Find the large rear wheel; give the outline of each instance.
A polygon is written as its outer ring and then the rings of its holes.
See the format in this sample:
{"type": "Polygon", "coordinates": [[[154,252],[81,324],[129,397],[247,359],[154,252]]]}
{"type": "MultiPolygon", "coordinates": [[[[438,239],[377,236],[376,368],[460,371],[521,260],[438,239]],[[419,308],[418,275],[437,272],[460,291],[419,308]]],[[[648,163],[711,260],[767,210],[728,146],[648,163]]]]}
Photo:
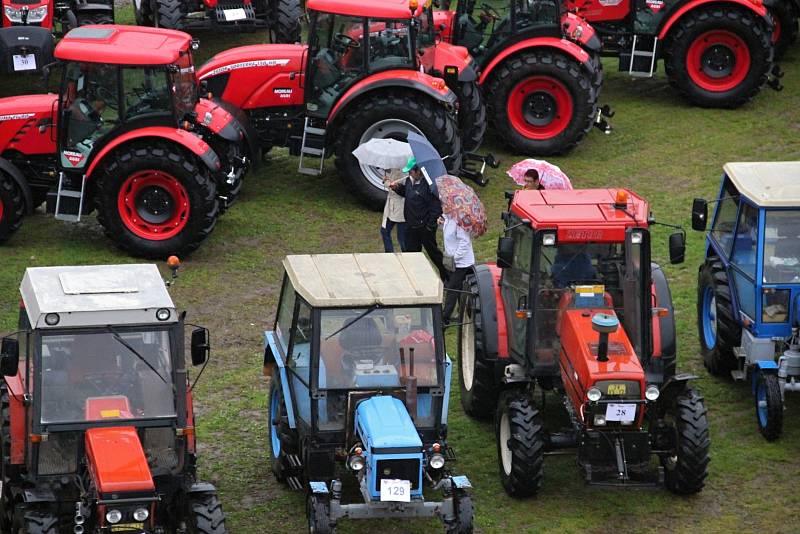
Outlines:
{"type": "Polygon", "coordinates": [[[538,411],[533,404],[526,390],[512,389],[501,394],[495,419],[495,429],[497,444],[499,471],[502,484],[507,494],[513,497],[528,497],[536,494],[540,487],[543,475],[544,441],[543,427],[538,411]]]}
{"type": "Polygon", "coordinates": [[[289,427],[286,411],[286,407],[279,378],[276,370],[270,381],[269,412],[270,457],[271,469],[277,481],[283,483],[288,481],[292,474],[301,475],[299,469],[294,469],[290,460],[290,454],[297,455],[298,449],[296,432],[289,427]]]}
{"type": "Polygon", "coordinates": [[[183,30],[185,25],[186,11],[185,3],[181,0],[155,0],[155,26],[168,29],[183,30]]]}
{"type": "Polygon", "coordinates": [[[360,164],[352,153],[359,145],[373,138],[391,138],[406,142],[408,133],[412,131],[425,136],[443,158],[448,172],[456,175],[461,165],[461,144],[455,115],[447,111],[442,105],[420,94],[397,91],[382,91],[360,100],[341,113],[347,117],[338,123],[338,131],[333,134],[338,141],[336,151],[336,163],[340,176],[347,181],[349,188],[366,204],[376,210],[383,209],[386,197],[386,189],[383,184],[383,171],[375,167],[360,164]]]}
{"type": "Polygon", "coordinates": [[[722,107],[732,108],[740,106],[755,96],[766,82],[772,65],[773,49],[767,24],[757,14],[745,9],[712,6],[696,8],[682,17],[670,33],[665,50],[665,70],[670,83],[694,104],[705,107],[722,107]]]}
{"type": "Polygon", "coordinates": [[[732,350],[741,340],[741,328],[734,316],[728,277],[723,265],[718,259],[711,258],[700,269],[698,280],[697,309],[699,339],[704,363],[709,372],[718,376],[726,375],[736,366],[736,358],[732,350]]]}
{"type": "Polygon", "coordinates": [[[574,147],[589,132],[596,110],[597,91],[593,88],[591,77],[581,64],[566,55],[548,50],[533,50],[514,56],[499,66],[493,75],[486,91],[489,101],[489,115],[496,132],[516,152],[533,155],[551,155],[563,153],[574,147]]]}
{"type": "Polygon", "coordinates": [[[0,243],[5,242],[15,232],[20,228],[25,211],[25,207],[23,197],[19,188],[13,180],[0,170],[0,243]]]}
{"type": "Polygon", "coordinates": [[[777,0],[768,9],[769,12],[773,19],[773,25],[772,42],[775,48],[775,59],[780,58],[797,39],[798,33],[798,14],[795,8],[793,0],[777,0]]]}
{"type": "Polygon", "coordinates": [[[175,254],[181,255],[195,250],[214,228],[218,213],[218,203],[215,186],[203,164],[177,147],[165,143],[153,142],[147,145],[128,146],[111,155],[103,167],[96,194],[96,207],[99,221],[108,236],[122,248],[134,254],[149,258],[163,258],[175,254]]]}
{"type": "Polygon", "coordinates": [[[134,0],[133,4],[135,20],[136,24],[140,26],[154,26],[155,21],[153,15],[153,0],[134,0]]]}
{"type": "Polygon", "coordinates": [[[474,152],[479,149],[483,141],[487,125],[485,100],[476,81],[460,83],[456,92],[459,100],[458,122],[463,152],[474,152]]]}
{"type": "Polygon", "coordinates": [[[269,3],[270,15],[269,39],[271,43],[286,43],[290,44],[301,42],[302,38],[300,21],[303,15],[303,8],[300,0],[274,0],[269,3]]]}

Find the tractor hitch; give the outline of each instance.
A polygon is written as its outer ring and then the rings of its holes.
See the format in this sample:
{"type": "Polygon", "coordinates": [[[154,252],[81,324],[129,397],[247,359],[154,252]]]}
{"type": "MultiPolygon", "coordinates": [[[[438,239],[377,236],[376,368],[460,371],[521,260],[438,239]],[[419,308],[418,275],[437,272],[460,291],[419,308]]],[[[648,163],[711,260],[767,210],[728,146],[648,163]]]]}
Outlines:
{"type": "Polygon", "coordinates": [[[606,119],[612,118],[615,114],[609,105],[604,105],[599,107],[594,121],[593,126],[601,130],[605,134],[612,134],[613,128],[606,119]]]}
{"type": "Polygon", "coordinates": [[[780,69],[779,65],[775,64],[772,69],[769,73],[768,78],[767,85],[774,90],[779,92],[783,90],[783,86],[780,81],[783,77],[785,73],[780,69]]]}
{"type": "Polygon", "coordinates": [[[490,153],[483,155],[472,152],[465,152],[463,155],[463,166],[459,174],[462,177],[473,181],[480,186],[488,186],[489,178],[484,175],[485,167],[488,166],[495,169],[499,167],[500,161],[495,159],[494,155],[490,153]]]}

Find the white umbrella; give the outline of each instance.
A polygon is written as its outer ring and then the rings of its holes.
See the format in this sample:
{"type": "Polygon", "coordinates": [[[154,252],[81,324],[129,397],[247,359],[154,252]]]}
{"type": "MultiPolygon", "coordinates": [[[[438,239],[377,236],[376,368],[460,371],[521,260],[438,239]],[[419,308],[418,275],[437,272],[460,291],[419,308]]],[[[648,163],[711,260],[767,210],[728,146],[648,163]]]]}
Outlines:
{"type": "Polygon", "coordinates": [[[389,138],[373,138],[357,147],[352,153],[362,165],[367,165],[380,168],[385,170],[392,169],[402,169],[413,154],[411,149],[408,143],[389,138]]]}

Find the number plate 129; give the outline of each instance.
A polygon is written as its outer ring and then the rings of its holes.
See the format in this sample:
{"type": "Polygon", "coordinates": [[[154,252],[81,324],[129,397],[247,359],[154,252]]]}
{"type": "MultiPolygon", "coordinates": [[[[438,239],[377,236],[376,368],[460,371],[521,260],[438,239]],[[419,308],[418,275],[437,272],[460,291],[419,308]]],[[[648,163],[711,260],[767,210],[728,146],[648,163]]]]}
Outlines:
{"type": "Polygon", "coordinates": [[[381,479],[380,496],[380,500],[383,501],[410,502],[410,494],[411,490],[410,481],[406,480],[392,479],[381,479]]]}

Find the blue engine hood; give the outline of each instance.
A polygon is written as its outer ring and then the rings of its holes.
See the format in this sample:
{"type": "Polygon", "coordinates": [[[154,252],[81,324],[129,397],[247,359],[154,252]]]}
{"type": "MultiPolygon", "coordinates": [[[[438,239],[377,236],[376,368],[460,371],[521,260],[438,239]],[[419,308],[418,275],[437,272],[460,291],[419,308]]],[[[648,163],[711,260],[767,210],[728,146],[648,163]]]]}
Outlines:
{"type": "Polygon", "coordinates": [[[375,396],[364,401],[359,404],[356,411],[356,430],[359,434],[370,451],[374,449],[401,448],[422,448],[422,443],[417,430],[403,403],[394,397],[386,396],[375,396]]]}

